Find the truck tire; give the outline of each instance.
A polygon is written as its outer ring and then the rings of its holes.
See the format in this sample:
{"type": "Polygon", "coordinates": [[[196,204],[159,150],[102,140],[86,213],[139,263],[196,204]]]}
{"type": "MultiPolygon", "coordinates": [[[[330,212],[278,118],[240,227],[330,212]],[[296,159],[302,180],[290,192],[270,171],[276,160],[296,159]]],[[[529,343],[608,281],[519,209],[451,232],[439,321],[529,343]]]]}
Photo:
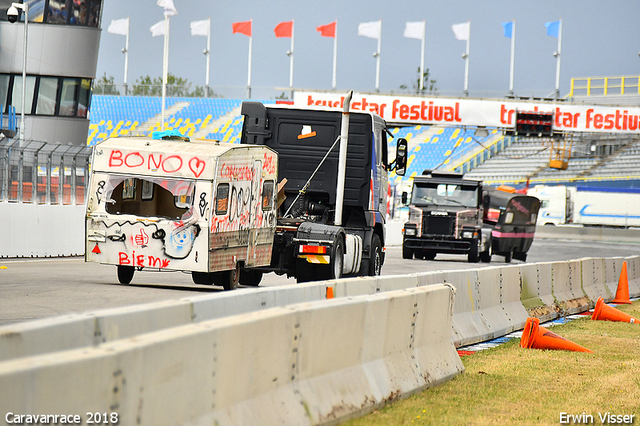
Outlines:
{"type": "Polygon", "coordinates": [[[412,259],[414,255],[414,253],[412,249],[408,248],[403,244],[402,249],[402,255],[403,259],[412,259]]]}
{"type": "Polygon", "coordinates": [[[252,286],[258,286],[263,278],[263,273],[262,271],[243,269],[240,272],[239,283],[243,285],[252,286]]]}
{"type": "Polygon", "coordinates": [[[117,267],[117,275],[118,281],[122,284],[130,284],[134,275],[135,270],[133,266],[119,265],[117,267]]]}
{"type": "Polygon", "coordinates": [[[434,260],[437,254],[436,252],[432,251],[424,251],[423,254],[423,259],[428,260],[434,260]]]}
{"type": "Polygon", "coordinates": [[[471,263],[477,263],[479,260],[479,241],[480,240],[476,239],[471,241],[471,246],[468,253],[468,262],[471,263]]]}
{"type": "Polygon", "coordinates": [[[342,277],[342,273],[344,265],[344,244],[341,237],[339,235],[333,245],[331,256],[330,268],[330,275],[329,279],[338,279],[342,277]]]}
{"type": "Polygon", "coordinates": [[[492,243],[490,239],[485,243],[486,247],[486,250],[480,254],[480,260],[484,263],[489,263],[491,262],[492,254],[492,246],[491,248],[492,243]]]}
{"type": "Polygon", "coordinates": [[[381,274],[382,260],[382,246],[380,238],[377,234],[373,234],[370,251],[369,268],[369,276],[377,276],[381,274]]]}

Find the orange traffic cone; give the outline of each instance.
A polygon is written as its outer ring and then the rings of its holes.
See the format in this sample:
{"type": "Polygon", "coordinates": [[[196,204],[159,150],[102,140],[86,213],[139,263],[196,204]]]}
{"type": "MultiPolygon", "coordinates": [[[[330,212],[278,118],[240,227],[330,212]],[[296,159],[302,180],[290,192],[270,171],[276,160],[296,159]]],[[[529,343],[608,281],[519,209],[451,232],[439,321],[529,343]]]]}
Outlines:
{"type": "Polygon", "coordinates": [[[624,260],[622,267],[621,273],[619,279],[617,290],[615,298],[611,301],[612,303],[625,304],[629,304],[631,303],[629,294],[629,290],[627,268],[627,264],[624,260]]]}
{"type": "Polygon", "coordinates": [[[619,310],[604,303],[603,297],[599,297],[595,306],[594,311],[592,316],[592,320],[599,320],[614,321],[630,323],[640,323],[640,320],[637,319],[619,310]]]}
{"type": "Polygon", "coordinates": [[[528,317],[521,339],[520,346],[524,348],[549,349],[558,350],[564,350],[584,352],[592,352],[592,351],[561,337],[539,325],[540,321],[538,318],[534,318],[528,317]]]}

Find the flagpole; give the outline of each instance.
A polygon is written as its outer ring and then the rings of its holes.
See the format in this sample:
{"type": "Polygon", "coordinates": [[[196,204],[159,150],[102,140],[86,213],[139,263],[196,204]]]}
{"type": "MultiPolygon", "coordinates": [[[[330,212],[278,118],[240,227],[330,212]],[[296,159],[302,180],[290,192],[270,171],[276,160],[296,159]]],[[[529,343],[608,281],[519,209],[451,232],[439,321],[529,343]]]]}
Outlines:
{"type": "Polygon", "coordinates": [[[210,82],[210,44],[211,38],[210,33],[211,23],[211,19],[209,16],[208,20],[207,35],[207,42],[205,54],[206,58],[206,69],[205,88],[206,86],[205,96],[209,98],[210,92],[209,84],[210,82]]]}
{"type": "Polygon", "coordinates": [[[421,55],[420,70],[419,83],[420,91],[421,93],[424,89],[424,70],[425,44],[426,26],[426,22],[427,21],[423,20],[423,30],[421,44],[421,55]]]}
{"type": "Polygon", "coordinates": [[[515,41],[516,29],[516,25],[515,21],[512,21],[511,48],[510,72],[510,94],[513,95],[514,91],[514,74],[515,54],[515,41]]]}
{"type": "Polygon", "coordinates": [[[556,74],[556,98],[560,97],[559,96],[560,67],[561,57],[561,51],[562,29],[562,19],[559,20],[558,39],[558,44],[557,51],[554,56],[556,56],[557,61],[556,74]]]}
{"type": "Polygon", "coordinates": [[[376,59],[376,77],[375,88],[376,92],[379,92],[379,85],[380,63],[381,41],[381,20],[379,20],[379,26],[380,30],[378,36],[377,52],[375,53],[376,59]]]}
{"type": "Polygon", "coordinates": [[[128,61],[129,39],[129,17],[127,17],[127,29],[125,41],[125,46],[123,50],[124,55],[125,53],[124,70],[124,94],[126,97],[128,90],[127,85],[128,65],[128,61]]]}
{"type": "MultiPolygon", "coordinates": [[[[249,37],[249,46],[248,67],[248,73],[247,92],[247,98],[250,99],[251,97],[251,71],[252,51],[252,31],[249,37]]],[[[252,19],[250,19],[251,24],[252,23],[252,19]]]]}
{"type": "Polygon", "coordinates": [[[165,28],[164,41],[163,64],[163,70],[162,93],[162,101],[161,124],[161,131],[164,131],[165,121],[166,90],[168,69],[168,57],[169,35],[169,16],[165,13],[165,28]]]}
{"type": "Polygon", "coordinates": [[[293,99],[293,73],[294,51],[294,22],[292,19],[291,38],[291,45],[290,50],[288,53],[290,57],[290,80],[289,84],[291,91],[291,99],[293,99]]]}
{"type": "Polygon", "coordinates": [[[466,42],[466,52],[464,56],[465,62],[465,73],[464,88],[464,92],[465,96],[468,96],[468,86],[469,64],[470,42],[470,21],[468,21],[469,31],[469,33],[466,42]]]}
{"type": "Polygon", "coordinates": [[[336,88],[336,82],[337,60],[337,33],[338,35],[337,26],[337,19],[336,21],[334,37],[334,42],[333,63],[333,72],[332,85],[332,89],[335,90],[336,88]]]}

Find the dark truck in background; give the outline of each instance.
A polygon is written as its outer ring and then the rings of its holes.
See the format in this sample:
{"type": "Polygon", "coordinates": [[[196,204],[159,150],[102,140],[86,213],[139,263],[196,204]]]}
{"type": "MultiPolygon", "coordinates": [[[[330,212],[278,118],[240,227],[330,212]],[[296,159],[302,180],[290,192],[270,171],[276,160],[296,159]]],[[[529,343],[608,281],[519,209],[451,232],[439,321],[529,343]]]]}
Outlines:
{"type": "Polygon", "coordinates": [[[404,224],[402,254],[404,259],[418,258],[433,260],[438,253],[466,254],[469,262],[490,262],[493,254],[505,256],[505,262],[510,262],[512,257],[524,261],[533,240],[537,215],[540,203],[537,198],[515,193],[511,193],[484,186],[482,181],[466,179],[460,174],[456,173],[425,170],[422,175],[414,178],[410,201],[407,193],[402,193],[403,204],[409,204],[409,220],[404,224]]]}
{"type": "Polygon", "coordinates": [[[403,175],[406,163],[407,141],[399,138],[394,162],[388,162],[386,122],[373,113],[348,112],[348,101],[345,101],[345,111],[291,108],[283,106],[267,106],[257,102],[243,102],[241,113],[244,117],[241,144],[265,145],[279,153],[277,166],[279,200],[277,224],[270,266],[245,271],[245,281],[256,283],[264,271],[295,276],[298,282],[354,276],[379,275],[384,261],[385,229],[387,202],[388,173],[395,169],[397,174],[403,175]],[[340,164],[342,137],[345,142],[344,179],[341,185],[340,164]],[[348,139],[342,122],[346,118],[348,139]]]}

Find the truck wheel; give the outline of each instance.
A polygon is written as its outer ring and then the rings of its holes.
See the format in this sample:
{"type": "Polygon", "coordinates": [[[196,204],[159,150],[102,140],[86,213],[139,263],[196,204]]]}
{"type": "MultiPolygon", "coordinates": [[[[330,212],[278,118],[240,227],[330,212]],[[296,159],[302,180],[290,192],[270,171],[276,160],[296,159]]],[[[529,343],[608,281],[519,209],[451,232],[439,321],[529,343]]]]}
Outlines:
{"type": "Polygon", "coordinates": [[[425,251],[423,255],[423,259],[428,260],[434,260],[435,258],[437,253],[432,251],[425,251]]]}
{"type": "Polygon", "coordinates": [[[209,285],[213,284],[213,281],[212,274],[205,272],[198,272],[194,271],[191,273],[192,277],[192,281],[196,284],[209,285]]]}
{"type": "Polygon", "coordinates": [[[491,261],[492,253],[491,240],[486,241],[486,250],[480,254],[480,258],[482,262],[486,263],[490,263],[491,261]]]}
{"type": "Polygon", "coordinates": [[[263,278],[263,272],[261,271],[242,269],[240,273],[239,283],[243,285],[252,286],[258,286],[263,278]]]}
{"type": "Polygon", "coordinates": [[[412,249],[408,248],[403,244],[402,249],[402,255],[403,259],[412,259],[414,255],[414,253],[412,249]]]}
{"type": "Polygon", "coordinates": [[[471,246],[468,255],[468,262],[471,263],[477,263],[479,260],[479,240],[476,239],[471,241],[471,246]]]}
{"type": "Polygon", "coordinates": [[[118,281],[122,284],[130,284],[134,275],[135,270],[133,266],[118,265],[117,268],[117,273],[118,281]]]}
{"type": "Polygon", "coordinates": [[[369,276],[376,276],[380,275],[381,271],[382,263],[382,246],[380,238],[377,234],[374,234],[372,238],[370,253],[369,266],[369,276]]]}
{"type": "Polygon", "coordinates": [[[331,268],[331,272],[330,279],[338,279],[342,277],[343,268],[344,262],[344,247],[342,239],[339,235],[334,243],[331,258],[331,262],[330,266],[331,268]]]}

